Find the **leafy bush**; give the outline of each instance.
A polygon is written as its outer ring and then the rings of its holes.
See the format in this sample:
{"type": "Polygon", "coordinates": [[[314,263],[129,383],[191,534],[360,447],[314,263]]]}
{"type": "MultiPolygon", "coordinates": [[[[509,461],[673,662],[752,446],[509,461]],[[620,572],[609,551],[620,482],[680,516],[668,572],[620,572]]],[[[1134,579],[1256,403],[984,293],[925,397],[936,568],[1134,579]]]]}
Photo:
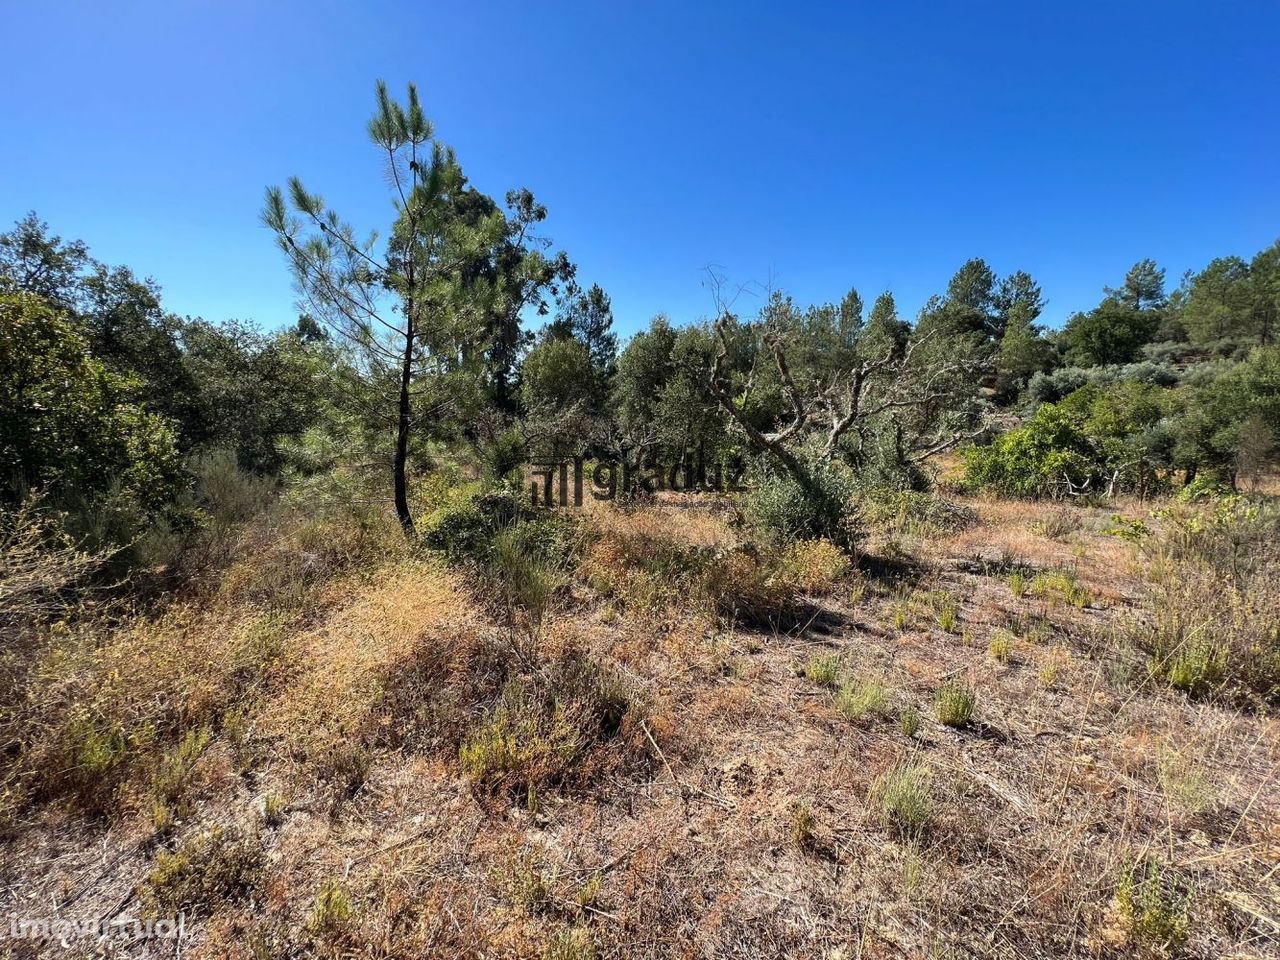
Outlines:
{"type": "Polygon", "coordinates": [[[766,537],[783,543],[797,540],[827,540],[846,548],[852,546],[855,539],[856,516],[852,503],[856,488],[852,475],[838,465],[815,463],[806,468],[807,481],[803,484],[790,474],[783,472],[766,472],[747,499],[747,512],[754,524],[766,537]]]}
{"type": "Polygon", "coordinates": [[[1099,481],[1100,475],[1093,462],[1093,451],[1086,436],[1075,420],[1053,404],[1044,404],[1026,424],[1000,436],[987,446],[971,447],[966,452],[966,484],[972,488],[988,488],[1008,496],[1037,498],[1051,494],[1065,479],[1072,488],[1081,489],[1099,481]]]}
{"type": "Polygon", "coordinates": [[[171,500],[184,483],[173,425],[169,421],[145,410],[137,400],[141,381],[115,373],[91,354],[89,344],[78,324],[34,295],[0,295],[0,470],[8,487],[0,491],[0,499],[19,502],[31,490],[56,487],[90,500],[115,483],[123,496],[147,510],[158,509],[171,500]]]}
{"type": "Polygon", "coordinates": [[[498,532],[511,524],[520,515],[519,504],[508,491],[489,493],[452,499],[429,514],[424,520],[422,540],[425,546],[440,553],[451,563],[476,562],[482,563],[490,559],[498,532]]]}

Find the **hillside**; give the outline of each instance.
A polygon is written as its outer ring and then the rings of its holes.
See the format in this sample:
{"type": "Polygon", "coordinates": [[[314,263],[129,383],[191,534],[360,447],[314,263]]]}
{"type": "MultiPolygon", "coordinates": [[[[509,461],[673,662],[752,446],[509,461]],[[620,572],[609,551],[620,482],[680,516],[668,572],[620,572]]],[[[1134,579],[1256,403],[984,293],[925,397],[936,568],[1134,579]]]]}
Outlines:
{"type": "MultiPolygon", "coordinates": [[[[103,598],[10,663],[22,695],[4,731],[13,768],[7,781],[3,900],[6,914],[86,921],[184,915],[184,939],[117,942],[120,955],[211,957],[347,956],[742,957],[1113,956],[1185,951],[1198,956],[1280,956],[1280,796],[1277,724],[1254,696],[1194,671],[1169,685],[1151,666],[1161,636],[1249,644],[1248,630],[1275,630],[1277,569],[1274,513],[1205,523],[1215,508],[1174,505],[1153,520],[1146,505],[1046,506],[968,497],[905,497],[872,507],[855,565],[826,543],[756,544],[723,498],[665,495],[647,505],[562,510],[518,523],[519,556],[484,568],[438,551],[411,550],[385,520],[272,509],[237,530],[226,557],[174,595],[125,611],[103,598]],[[1243,562],[1258,574],[1229,585],[1230,567],[1243,562]]],[[[91,955],[90,941],[74,940],[71,954],[12,940],[13,955],[91,955]]],[[[447,527],[457,515],[444,505],[433,522],[447,527]]]]}

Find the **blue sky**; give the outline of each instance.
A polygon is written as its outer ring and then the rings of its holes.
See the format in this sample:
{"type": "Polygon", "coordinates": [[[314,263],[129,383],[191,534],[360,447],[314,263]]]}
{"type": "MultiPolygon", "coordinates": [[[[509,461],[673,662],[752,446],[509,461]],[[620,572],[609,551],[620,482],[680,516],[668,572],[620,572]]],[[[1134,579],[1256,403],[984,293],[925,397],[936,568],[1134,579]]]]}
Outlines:
{"type": "Polygon", "coordinates": [[[103,2],[5,3],[6,91],[0,102],[0,219],[4,227],[33,208],[61,235],[86,239],[95,255],[155,277],[174,312],[279,325],[295,318],[289,275],[258,215],[264,187],[297,173],[361,228],[386,225],[390,208],[377,157],[364,132],[376,79],[417,82],[442,139],[452,144],[473,184],[495,195],[527,185],[551,210],[544,232],[612,295],[619,328],[629,334],[661,310],[682,323],[710,312],[701,271],[715,262],[735,281],[770,281],[803,302],[837,300],[853,284],[869,299],[888,288],[911,316],[966,258],[982,255],[999,272],[1030,270],[1050,301],[1044,320],[1054,325],[1089,305],[1139,257],[1154,256],[1175,278],[1223,253],[1253,254],[1280,234],[1280,4],[1259,2],[885,3],[470,3],[217,0],[103,2]]]}

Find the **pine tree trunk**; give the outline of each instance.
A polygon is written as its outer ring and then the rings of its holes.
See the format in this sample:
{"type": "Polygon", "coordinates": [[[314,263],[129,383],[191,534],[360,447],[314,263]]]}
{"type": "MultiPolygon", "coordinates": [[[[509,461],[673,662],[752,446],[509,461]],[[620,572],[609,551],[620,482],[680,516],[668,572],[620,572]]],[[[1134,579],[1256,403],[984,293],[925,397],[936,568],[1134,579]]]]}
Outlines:
{"type": "Polygon", "coordinates": [[[410,388],[412,376],[413,346],[414,333],[411,313],[407,320],[407,330],[400,382],[399,403],[397,423],[397,435],[394,458],[394,498],[396,514],[406,537],[413,538],[416,532],[408,501],[407,488],[407,459],[411,421],[410,388]]]}

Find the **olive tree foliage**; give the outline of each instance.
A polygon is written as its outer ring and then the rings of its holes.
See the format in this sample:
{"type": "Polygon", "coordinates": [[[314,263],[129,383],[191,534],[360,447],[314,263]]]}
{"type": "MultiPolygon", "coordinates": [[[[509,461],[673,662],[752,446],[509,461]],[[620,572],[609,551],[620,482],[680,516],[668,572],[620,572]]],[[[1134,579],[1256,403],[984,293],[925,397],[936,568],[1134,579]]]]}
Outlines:
{"type": "Polygon", "coordinates": [[[604,434],[604,425],[600,410],[602,399],[589,347],[574,336],[545,336],[528,354],[522,366],[521,397],[525,415],[521,422],[523,448],[537,457],[559,457],[577,454],[604,434]]]}
{"type": "MultiPolygon", "coordinates": [[[[908,475],[924,461],[978,434],[982,428],[976,383],[989,364],[985,353],[942,341],[938,332],[916,331],[903,342],[878,337],[874,344],[862,342],[867,326],[852,321],[851,297],[841,310],[821,307],[799,312],[788,298],[771,293],[758,318],[746,327],[758,345],[746,376],[731,378],[728,363],[744,328],[725,297],[722,278],[712,276],[710,285],[716,307],[714,345],[701,382],[706,390],[754,450],[806,489],[813,487],[815,474],[839,459],[864,472],[878,459],[887,460],[899,473],[908,475]],[[766,424],[748,414],[757,386],[772,381],[778,386],[780,403],[775,416],[766,424]]],[[[893,326],[889,318],[878,317],[876,327],[893,326]]]]}
{"type": "Polygon", "coordinates": [[[437,140],[412,84],[405,105],[391,98],[382,82],[377,85],[377,110],[368,127],[371,140],[384,156],[395,215],[387,241],[381,247],[376,233],[360,239],[353,228],[296,177],[289,180],[288,195],[278,187],[268,188],[263,220],[274,232],[291,268],[307,312],[324,323],[357,352],[363,373],[376,388],[377,416],[395,433],[391,469],[395,511],[406,536],[415,534],[407,473],[412,435],[426,431],[477,391],[493,315],[506,313],[497,302],[505,293],[475,270],[475,263],[509,237],[506,219],[496,208],[483,215],[460,216],[457,204],[467,184],[452,150],[437,140]]]}

